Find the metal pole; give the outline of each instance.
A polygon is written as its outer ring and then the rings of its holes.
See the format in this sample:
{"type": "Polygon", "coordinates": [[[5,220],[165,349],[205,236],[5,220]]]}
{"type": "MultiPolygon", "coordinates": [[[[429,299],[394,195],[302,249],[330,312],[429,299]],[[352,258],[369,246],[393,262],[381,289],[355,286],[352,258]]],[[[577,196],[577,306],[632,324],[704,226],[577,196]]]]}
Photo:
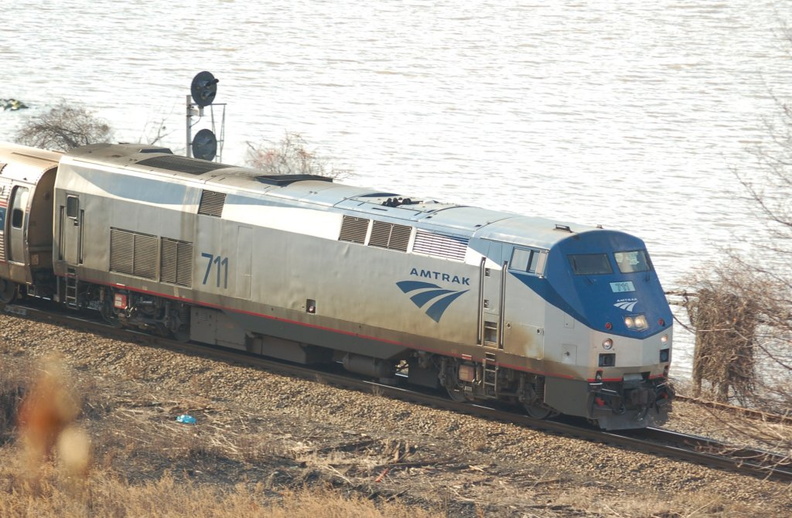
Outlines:
{"type": "Polygon", "coordinates": [[[187,158],[191,157],[191,124],[192,110],[191,95],[186,95],[186,142],[185,151],[187,158]]]}

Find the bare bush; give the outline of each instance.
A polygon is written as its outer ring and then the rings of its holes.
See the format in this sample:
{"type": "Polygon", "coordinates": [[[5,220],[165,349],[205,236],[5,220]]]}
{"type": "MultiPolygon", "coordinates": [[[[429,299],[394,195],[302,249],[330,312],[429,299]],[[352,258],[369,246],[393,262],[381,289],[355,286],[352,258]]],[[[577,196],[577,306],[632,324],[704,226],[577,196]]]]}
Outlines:
{"type": "Polygon", "coordinates": [[[329,165],[327,159],[318,155],[316,151],[308,150],[306,141],[299,133],[286,132],[282,140],[275,144],[268,142],[256,144],[249,142],[245,160],[245,164],[251,167],[262,170],[267,175],[281,175],[294,174],[323,176],[338,179],[347,175],[349,171],[337,169],[329,165]]]}
{"type": "MultiPolygon", "coordinates": [[[[693,278],[689,288],[698,295],[688,299],[687,304],[697,337],[693,380],[700,385],[703,380],[709,381],[716,398],[723,401],[733,398],[744,405],[767,411],[788,415],[792,408],[792,260],[792,121],[792,105],[777,99],[778,110],[773,120],[766,121],[767,139],[752,150],[761,166],[759,173],[734,171],[755,211],[759,229],[747,251],[727,250],[720,262],[693,278]]],[[[789,451],[792,457],[792,439],[768,434],[757,424],[740,430],[746,437],[777,451],[789,451]]],[[[792,32],[786,31],[786,37],[792,49],[792,32]]],[[[725,418],[724,426],[730,426],[729,418],[725,418]]]]}
{"type": "Polygon", "coordinates": [[[718,401],[727,402],[731,391],[742,404],[748,404],[755,390],[755,331],[757,323],[757,309],[753,300],[744,298],[730,291],[728,287],[714,281],[704,280],[696,296],[687,306],[691,323],[697,328],[693,372],[693,381],[696,388],[696,397],[700,396],[703,382],[709,382],[711,389],[710,395],[718,401]]]}
{"type": "Polygon", "coordinates": [[[31,119],[18,130],[15,137],[16,142],[24,145],[58,151],[67,151],[73,148],[90,144],[108,142],[112,139],[113,131],[107,122],[95,116],[85,107],[61,101],[59,104],[40,116],[31,119]]]}

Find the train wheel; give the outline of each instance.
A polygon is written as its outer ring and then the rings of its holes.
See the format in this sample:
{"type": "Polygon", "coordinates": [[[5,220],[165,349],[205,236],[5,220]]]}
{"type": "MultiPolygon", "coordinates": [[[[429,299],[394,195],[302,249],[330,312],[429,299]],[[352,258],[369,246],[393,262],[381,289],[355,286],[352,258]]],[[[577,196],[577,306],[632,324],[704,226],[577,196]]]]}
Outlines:
{"type": "Polygon", "coordinates": [[[535,419],[544,420],[556,415],[558,414],[551,409],[540,405],[535,405],[525,404],[524,407],[526,411],[527,415],[535,419]]]}
{"type": "Polygon", "coordinates": [[[448,388],[447,391],[449,396],[453,401],[458,402],[465,402],[470,400],[463,391],[456,388],[448,388]]]}
{"type": "Polygon", "coordinates": [[[11,281],[4,279],[0,279],[0,303],[7,304],[11,303],[15,300],[18,292],[18,285],[11,281]]]}
{"type": "Polygon", "coordinates": [[[190,340],[190,329],[183,326],[177,330],[173,332],[173,338],[177,341],[185,343],[190,340]]]}

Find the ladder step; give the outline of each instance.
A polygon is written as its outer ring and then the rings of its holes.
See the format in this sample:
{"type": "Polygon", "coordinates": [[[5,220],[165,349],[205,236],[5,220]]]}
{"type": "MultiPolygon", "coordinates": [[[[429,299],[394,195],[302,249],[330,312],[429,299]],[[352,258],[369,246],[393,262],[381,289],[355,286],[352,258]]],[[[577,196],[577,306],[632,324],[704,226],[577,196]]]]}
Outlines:
{"type": "Polygon", "coordinates": [[[79,282],[74,268],[68,268],[66,277],[65,278],[64,300],[67,306],[73,307],[77,307],[78,293],[78,288],[79,282]]]}
{"type": "Polygon", "coordinates": [[[496,364],[496,358],[494,353],[486,353],[483,364],[483,385],[492,389],[495,394],[497,391],[498,367],[496,364]]]}

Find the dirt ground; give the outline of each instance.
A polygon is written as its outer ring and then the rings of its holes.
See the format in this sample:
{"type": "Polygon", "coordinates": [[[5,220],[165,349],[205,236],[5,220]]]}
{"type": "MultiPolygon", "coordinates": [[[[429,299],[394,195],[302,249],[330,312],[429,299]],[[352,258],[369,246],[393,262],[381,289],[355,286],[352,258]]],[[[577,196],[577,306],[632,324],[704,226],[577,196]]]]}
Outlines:
{"type": "MultiPolygon", "coordinates": [[[[196,488],[210,488],[220,495],[248,487],[261,499],[277,499],[294,490],[330,490],[336,494],[362,497],[379,505],[395,502],[431,516],[601,517],[792,516],[792,485],[735,475],[695,465],[397,401],[377,395],[338,389],[316,381],[297,380],[254,369],[97,337],[81,332],[0,314],[0,398],[6,414],[0,413],[0,458],[2,464],[27,470],[9,403],[38,376],[47,360],[63,367],[62,388],[72,394],[81,412],[75,423],[90,441],[90,471],[118,481],[130,490],[167,479],[196,488]],[[177,421],[180,415],[195,417],[194,425],[177,421]]],[[[715,436],[726,434],[723,422],[698,408],[677,403],[669,427],[715,436]]],[[[25,496],[22,477],[4,471],[0,481],[0,499],[25,496]]],[[[39,469],[59,470],[57,461],[39,469]]]]}

